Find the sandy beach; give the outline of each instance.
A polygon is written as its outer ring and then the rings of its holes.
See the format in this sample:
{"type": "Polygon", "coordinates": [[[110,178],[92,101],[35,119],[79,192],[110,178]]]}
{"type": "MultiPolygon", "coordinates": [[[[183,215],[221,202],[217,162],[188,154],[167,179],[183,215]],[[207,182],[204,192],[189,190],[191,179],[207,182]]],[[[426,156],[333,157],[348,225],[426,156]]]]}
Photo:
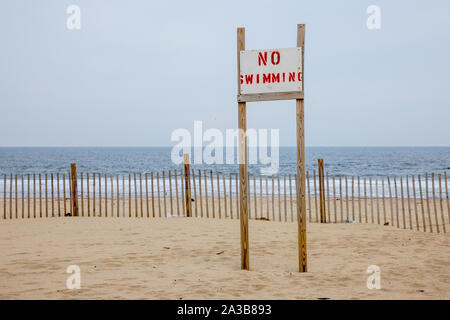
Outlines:
{"type": "Polygon", "coordinates": [[[308,223],[307,230],[309,270],[305,273],[298,273],[297,250],[297,223],[250,221],[250,271],[240,270],[240,240],[238,220],[195,218],[118,218],[56,217],[45,219],[6,220],[0,222],[0,299],[317,299],[321,298],[340,299],[450,299],[450,239],[448,234],[434,234],[370,224],[326,224],[308,223]],[[67,270],[68,265],[78,265],[81,270],[81,290],[66,289],[67,270]],[[381,268],[381,290],[367,289],[367,267],[374,264],[381,268]]]}

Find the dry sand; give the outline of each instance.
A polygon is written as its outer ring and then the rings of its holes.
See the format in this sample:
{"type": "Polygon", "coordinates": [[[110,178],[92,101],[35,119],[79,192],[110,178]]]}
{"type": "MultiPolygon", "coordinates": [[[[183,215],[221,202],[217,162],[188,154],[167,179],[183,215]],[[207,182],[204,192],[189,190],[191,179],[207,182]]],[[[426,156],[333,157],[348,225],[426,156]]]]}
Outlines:
{"type": "Polygon", "coordinates": [[[370,224],[324,224],[308,223],[307,229],[309,272],[298,273],[297,250],[297,223],[250,221],[250,271],[240,270],[240,240],[238,220],[189,218],[147,219],[138,218],[60,217],[60,218],[13,220],[0,221],[0,299],[270,299],[450,299],[450,243],[448,234],[434,234],[370,224]],[[67,266],[75,264],[81,268],[81,290],[66,290],[67,266]],[[377,264],[381,269],[381,290],[369,290],[366,286],[368,265],[377,264]]]}

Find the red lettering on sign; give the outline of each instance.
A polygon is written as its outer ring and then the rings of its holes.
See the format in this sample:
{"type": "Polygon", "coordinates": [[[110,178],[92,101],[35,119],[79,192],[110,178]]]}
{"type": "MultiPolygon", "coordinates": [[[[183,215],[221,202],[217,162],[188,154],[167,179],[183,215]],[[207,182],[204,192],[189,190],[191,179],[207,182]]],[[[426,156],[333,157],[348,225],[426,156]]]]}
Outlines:
{"type": "Polygon", "coordinates": [[[269,73],[265,74],[263,74],[263,83],[267,83],[266,82],[270,83],[271,81],[271,74],[269,73]]]}
{"type": "Polygon", "coordinates": [[[259,52],[258,57],[258,65],[261,66],[261,62],[265,65],[267,65],[267,52],[264,52],[264,57],[262,52],[259,52]]]}
{"type": "Polygon", "coordinates": [[[258,85],[260,80],[259,79],[259,74],[257,74],[256,81],[256,82],[258,85]]]}
{"type": "Polygon", "coordinates": [[[298,81],[300,81],[301,83],[302,79],[301,76],[302,72],[298,72],[298,81]]]}
{"type": "Polygon", "coordinates": [[[280,63],[280,53],[277,51],[273,51],[271,55],[271,61],[273,65],[276,65],[280,63]]]}
{"type": "Polygon", "coordinates": [[[253,74],[249,74],[251,75],[246,75],[246,84],[252,84],[253,78],[253,74]]]}
{"type": "Polygon", "coordinates": [[[283,82],[285,82],[285,73],[283,71],[283,82]]]}
{"type": "Polygon", "coordinates": [[[289,82],[290,82],[294,81],[295,83],[295,72],[290,72],[289,75],[289,82]]]}
{"type": "Polygon", "coordinates": [[[280,80],[280,75],[281,74],[277,73],[278,74],[272,73],[272,83],[278,82],[279,84],[280,80]]]}
{"type": "Polygon", "coordinates": [[[240,75],[240,83],[242,86],[243,82],[243,75],[240,75]]]}

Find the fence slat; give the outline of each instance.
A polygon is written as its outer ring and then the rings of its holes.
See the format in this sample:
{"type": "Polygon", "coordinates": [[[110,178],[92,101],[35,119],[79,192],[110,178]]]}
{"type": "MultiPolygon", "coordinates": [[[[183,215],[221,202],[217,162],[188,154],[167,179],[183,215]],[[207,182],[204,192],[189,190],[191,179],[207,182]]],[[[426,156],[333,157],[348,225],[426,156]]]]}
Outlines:
{"type": "Polygon", "coordinates": [[[445,171],[444,174],[445,186],[446,194],[447,210],[449,222],[450,222],[450,209],[449,194],[448,189],[447,174],[445,171]]]}
{"type": "MultiPolygon", "coordinates": [[[[306,172],[307,186],[308,199],[309,215],[309,221],[311,224],[312,220],[312,211],[311,200],[312,196],[311,195],[310,184],[309,171],[306,172]]],[[[296,181],[296,187],[297,185],[297,179],[296,181]]],[[[296,192],[298,189],[299,188],[296,188],[296,192]]]]}
{"type": "MultiPolygon", "coordinates": [[[[292,176],[293,175],[289,174],[289,184],[290,200],[290,206],[291,222],[293,222],[294,221],[293,216],[293,200],[292,202],[293,197],[292,188],[292,176]]],[[[261,209],[262,211],[262,208],[261,209]]]]}
{"type": "Polygon", "coordinates": [[[345,186],[346,190],[345,188],[346,198],[346,219],[349,220],[350,220],[349,217],[349,204],[350,206],[349,200],[348,183],[348,177],[349,176],[345,175],[345,186]]]}
{"type": "Polygon", "coordinates": [[[181,201],[183,210],[182,214],[185,216],[187,216],[187,212],[185,194],[186,187],[185,182],[185,176],[184,169],[180,169],[180,182],[182,198],[181,201]]]}
{"type": "MultiPolygon", "coordinates": [[[[140,215],[142,219],[144,217],[143,208],[143,189],[142,178],[142,174],[140,171],[139,176],[139,190],[140,194],[139,198],[140,202],[140,215]]],[[[170,187],[170,191],[171,201],[172,199],[171,185],[170,187]]],[[[172,208],[172,202],[171,204],[171,210],[172,208]]],[[[169,174],[170,176],[170,172],[169,170],[169,174]]]]}
{"type": "Polygon", "coordinates": [[[434,212],[435,213],[436,227],[437,233],[440,233],[440,231],[438,217],[436,202],[435,191],[435,174],[433,173],[431,174],[432,186],[432,197],[434,212]]]}
{"type": "Polygon", "coordinates": [[[108,178],[106,172],[104,176],[105,190],[105,197],[104,202],[105,200],[105,217],[108,217],[108,196],[107,192],[108,188],[108,178]]]}
{"type": "Polygon", "coordinates": [[[315,215],[316,221],[314,222],[319,222],[318,202],[317,195],[317,191],[316,174],[314,169],[313,172],[313,178],[314,196],[314,203],[315,215]]]}
{"type": "MultiPolygon", "coordinates": [[[[41,175],[39,172],[39,217],[42,218],[42,188],[41,175]]],[[[11,196],[12,194],[12,174],[11,176],[11,196]]],[[[10,214],[12,215],[12,210],[10,214]]],[[[9,209],[12,209],[12,205],[11,208],[9,209]]],[[[73,212],[72,209],[71,212],[73,212]]],[[[12,218],[12,217],[13,216],[9,217],[12,218]]],[[[69,180],[70,182],[70,177],[69,180]]],[[[69,186],[70,188],[70,183],[69,186]]]]}
{"type": "Polygon", "coordinates": [[[263,208],[263,182],[261,172],[259,177],[260,183],[260,217],[263,217],[263,211],[264,213],[263,208]]]}
{"type": "Polygon", "coordinates": [[[277,178],[278,200],[279,209],[278,207],[279,215],[279,221],[281,221],[281,211],[282,205],[281,203],[282,199],[281,201],[280,186],[280,176],[278,173],[277,178]]]}
{"type": "Polygon", "coordinates": [[[109,177],[110,181],[111,179],[111,218],[114,218],[114,179],[112,174],[110,172],[109,177]]]}
{"type": "Polygon", "coordinates": [[[373,195],[373,190],[372,181],[372,177],[369,177],[369,195],[370,199],[371,213],[371,222],[373,225],[374,221],[374,212],[373,195]]]}
{"type": "Polygon", "coordinates": [[[383,213],[383,223],[386,223],[386,212],[385,195],[385,189],[384,180],[384,176],[381,177],[382,189],[382,197],[383,213]]]}
{"type": "Polygon", "coordinates": [[[257,215],[258,210],[257,209],[257,200],[256,183],[256,173],[253,174],[254,192],[254,207],[255,215],[255,219],[258,218],[258,213],[257,215]]]}
{"type": "MultiPolygon", "coordinates": [[[[221,219],[221,205],[220,188],[220,179],[219,172],[216,172],[217,176],[217,185],[218,203],[218,207],[219,219],[221,219]]],[[[251,219],[250,206],[249,207],[249,219],[251,219]]],[[[250,200],[250,197],[249,198],[250,200]]]]}
{"type": "Polygon", "coordinates": [[[357,222],[362,223],[361,210],[362,212],[361,203],[361,195],[360,180],[360,176],[358,176],[358,181],[357,179],[358,187],[358,205],[359,221],[357,222]]]}
{"type": "Polygon", "coordinates": [[[429,199],[428,181],[428,173],[425,173],[425,180],[426,192],[426,200],[428,215],[429,220],[430,232],[433,232],[433,229],[431,217],[431,213],[429,199]]]}
{"type": "Polygon", "coordinates": [[[152,207],[152,217],[155,218],[155,204],[154,187],[154,174],[152,170],[151,175],[151,191],[152,207]]]}
{"type": "Polygon", "coordinates": [[[272,198],[271,196],[272,202],[272,217],[273,221],[276,221],[275,216],[274,198],[275,197],[274,193],[275,195],[274,186],[274,177],[273,173],[271,177],[272,187],[272,198]]]}
{"type": "Polygon", "coordinates": [[[230,173],[229,176],[229,187],[230,201],[229,206],[230,204],[230,216],[232,220],[233,218],[233,206],[232,199],[233,201],[232,188],[232,173],[230,173]]]}
{"type": "Polygon", "coordinates": [[[393,209],[393,202],[391,186],[390,182],[390,178],[389,176],[387,177],[389,193],[390,205],[391,221],[391,226],[394,226],[393,209]]]}
{"type": "Polygon", "coordinates": [[[340,199],[340,213],[341,221],[339,222],[343,223],[344,222],[343,217],[343,211],[344,213],[343,206],[343,201],[344,203],[343,197],[342,180],[342,175],[340,175],[339,177],[339,181],[340,199]]]}
{"type": "Polygon", "coordinates": [[[202,187],[202,176],[200,168],[198,171],[198,182],[199,186],[200,206],[200,214],[202,218],[204,217],[203,204],[202,187]]]}
{"type": "MultiPolygon", "coordinates": [[[[26,218],[25,217],[25,213],[24,196],[24,176],[22,173],[21,178],[21,186],[22,200],[21,198],[22,205],[21,209],[22,215],[22,219],[26,218]]],[[[52,204],[53,202],[53,183],[52,185],[52,204]]],[[[53,203],[52,205],[52,213],[53,211],[53,203]]],[[[53,174],[52,176],[52,183],[53,181],[53,174]]]]}
{"type": "Polygon", "coordinates": [[[408,212],[410,228],[411,230],[413,229],[412,224],[411,207],[410,198],[409,181],[409,177],[410,176],[406,175],[406,184],[407,196],[408,212]]]}
{"type": "Polygon", "coordinates": [[[195,169],[193,167],[192,170],[192,178],[193,182],[194,196],[195,216],[196,217],[198,217],[198,206],[197,202],[198,202],[196,187],[195,169]]]}
{"type": "Polygon", "coordinates": [[[270,199],[269,193],[268,178],[267,174],[265,177],[266,189],[267,211],[267,219],[270,219],[270,212],[269,197],[270,199]]]}
{"type": "Polygon", "coordinates": [[[206,169],[203,173],[204,177],[205,193],[206,211],[206,217],[209,218],[209,200],[208,191],[207,184],[208,186],[207,180],[207,176],[206,169]]]}
{"type": "Polygon", "coordinates": [[[441,174],[438,174],[439,184],[439,199],[441,215],[443,230],[445,234],[446,232],[445,222],[444,213],[443,204],[442,193],[441,176],[441,174]]]}
{"type": "Polygon", "coordinates": [[[418,213],[417,206],[416,189],[415,182],[415,178],[413,174],[412,177],[412,187],[413,191],[414,207],[415,216],[416,224],[416,228],[418,232],[420,227],[419,224],[418,213]]]}
{"type": "MultiPolygon", "coordinates": [[[[169,187],[169,191],[170,209],[170,214],[172,215],[174,214],[173,209],[173,202],[172,185],[172,177],[171,170],[168,171],[169,187]]],[[[178,216],[178,213],[177,214],[178,216]]]]}
{"type": "Polygon", "coordinates": [[[378,184],[378,179],[379,178],[375,177],[375,184],[376,196],[375,194],[376,200],[377,216],[377,224],[380,224],[380,214],[379,201],[378,184]]]}
{"type": "Polygon", "coordinates": [[[336,196],[335,179],[335,178],[334,174],[332,179],[333,191],[333,196],[334,212],[334,222],[337,223],[337,211],[336,196]]]}
{"type": "Polygon", "coordinates": [[[240,214],[239,197],[239,175],[240,174],[236,173],[235,190],[236,188],[236,213],[237,219],[240,219],[240,214]]]}
{"type": "MultiPolygon", "coordinates": [[[[183,215],[180,212],[179,200],[180,200],[179,194],[178,183],[178,178],[177,171],[178,170],[174,169],[174,175],[175,187],[176,197],[177,211],[177,215],[183,215]]],[[[200,204],[201,206],[201,202],[200,200],[200,204]]]]}
{"type": "Polygon", "coordinates": [[[400,228],[399,221],[399,202],[398,191],[397,186],[396,177],[394,177],[394,188],[395,194],[396,212],[396,218],[397,228],[400,228]]]}
{"type": "MultiPolygon", "coordinates": [[[[284,192],[284,208],[285,222],[287,222],[287,195],[286,178],[286,174],[284,174],[284,190],[283,188],[284,192]]],[[[256,205],[256,200],[255,202],[255,207],[256,205]]],[[[255,194],[256,196],[256,191],[255,194]]]]}
{"type": "MultiPolygon", "coordinates": [[[[27,212],[28,220],[30,217],[30,175],[28,172],[27,177],[27,212]]],[[[58,210],[60,213],[59,198],[59,173],[58,176],[58,210]]]]}
{"type": "Polygon", "coordinates": [[[405,212],[404,200],[403,183],[403,178],[404,177],[400,176],[400,180],[401,196],[402,215],[403,227],[403,229],[406,229],[405,212]]]}
{"type": "Polygon", "coordinates": [[[367,192],[367,184],[366,177],[364,177],[364,182],[363,180],[364,186],[364,197],[365,213],[365,223],[368,223],[368,209],[367,192]]]}
{"type": "MultiPolygon", "coordinates": [[[[48,175],[46,172],[45,177],[45,207],[46,215],[44,216],[48,217],[48,181],[48,175]]],[[[16,220],[17,218],[17,175],[15,175],[15,183],[16,181],[15,187],[16,193],[15,191],[16,197],[16,212],[15,210],[16,216],[16,220]]]]}
{"type": "Polygon", "coordinates": [[[212,170],[210,170],[210,180],[211,192],[212,208],[212,217],[215,218],[215,206],[214,191],[213,174],[212,170]]]}
{"type": "Polygon", "coordinates": [[[351,185],[352,191],[352,221],[355,221],[355,209],[354,192],[354,177],[352,174],[352,180],[351,178],[352,187],[351,185]]]}
{"type": "Polygon", "coordinates": [[[418,178],[419,187],[420,197],[421,205],[421,209],[423,224],[424,232],[426,232],[426,222],[425,213],[423,197],[422,186],[421,181],[421,177],[419,173],[418,178]]]}
{"type": "Polygon", "coordinates": [[[227,218],[227,200],[226,189],[226,185],[225,176],[223,172],[222,174],[223,189],[224,197],[224,218],[227,218]]]}

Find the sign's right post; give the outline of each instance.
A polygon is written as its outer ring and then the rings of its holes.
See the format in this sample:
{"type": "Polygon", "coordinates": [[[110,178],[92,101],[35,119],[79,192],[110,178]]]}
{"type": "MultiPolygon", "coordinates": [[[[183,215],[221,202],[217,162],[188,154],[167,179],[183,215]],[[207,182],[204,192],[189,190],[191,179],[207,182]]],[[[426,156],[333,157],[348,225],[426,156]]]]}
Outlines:
{"type": "MultiPolygon", "coordinates": [[[[305,187],[305,159],[304,116],[304,99],[296,99],[296,123],[297,145],[297,182],[296,184],[297,188],[296,192],[297,198],[297,210],[298,232],[298,248],[299,268],[299,272],[307,272],[307,250],[306,227],[306,210],[305,187]]],[[[304,55],[305,33],[305,24],[297,24],[297,47],[301,47],[302,57],[301,55],[302,63],[302,93],[304,90],[304,55]]]]}

